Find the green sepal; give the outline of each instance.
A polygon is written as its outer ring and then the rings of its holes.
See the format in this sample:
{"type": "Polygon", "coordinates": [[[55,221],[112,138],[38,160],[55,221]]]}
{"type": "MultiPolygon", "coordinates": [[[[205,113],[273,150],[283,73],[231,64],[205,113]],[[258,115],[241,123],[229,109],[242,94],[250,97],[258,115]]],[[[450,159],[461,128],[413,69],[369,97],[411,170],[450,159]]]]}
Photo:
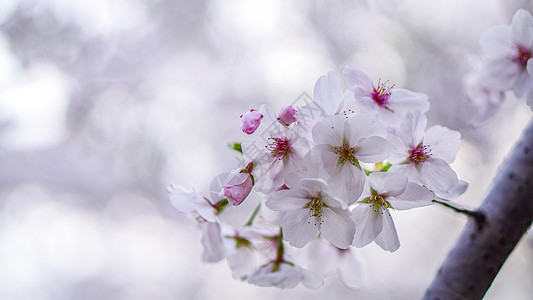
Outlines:
{"type": "Polygon", "coordinates": [[[241,143],[228,143],[228,147],[231,149],[241,153],[241,154],[243,153],[241,143]]]}

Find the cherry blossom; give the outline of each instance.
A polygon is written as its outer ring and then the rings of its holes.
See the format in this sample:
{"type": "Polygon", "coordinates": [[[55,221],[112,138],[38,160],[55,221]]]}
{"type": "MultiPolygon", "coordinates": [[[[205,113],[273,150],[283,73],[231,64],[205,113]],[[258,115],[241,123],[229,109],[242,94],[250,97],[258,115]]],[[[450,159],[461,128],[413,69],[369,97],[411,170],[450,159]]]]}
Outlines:
{"type": "Polygon", "coordinates": [[[528,96],[527,103],[532,105],[533,99],[533,69],[531,57],[533,56],[533,18],[530,13],[520,8],[514,15],[510,25],[499,25],[489,29],[485,32],[480,41],[481,47],[483,51],[487,56],[486,60],[482,63],[478,71],[480,84],[485,87],[489,87],[494,90],[501,91],[512,90],[517,98],[528,96]]]}
{"type": "Polygon", "coordinates": [[[252,108],[251,110],[243,115],[241,115],[241,119],[243,123],[241,129],[244,133],[249,134],[251,134],[255,132],[255,131],[259,126],[263,117],[263,115],[252,108]]]}
{"type": "Polygon", "coordinates": [[[283,237],[292,245],[300,248],[317,237],[319,233],[327,240],[339,248],[346,249],[351,245],[355,228],[349,216],[349,211],[345,202],[331,195],[328,190],[328,185],[324,180],[317,178],[305,178],[300,181],[299,185],[288,190],[284,190],[278,191],[270,198],[265,203],[267,207],[273,210],[282,212],[281,226],[283,231],[283,237]]]}
{"type": "Polygon", "coordinates": [[[252,135],[246,136],[242,143],[242,149],[244,157],[247,161],[254,163],[254,169],[252,173],[255,181],[255,189],[261,192],[268,193],[273,191],[284,185],[286,178],[286,174],[300,169],[300,162],[309,147],[306,139],[300,137],[295,128],[291,128],[279,122],[268,106],[264,105],[259,109],[264,117],[263,124],[263,128],[260,134],[256,133],[252,135]]]}
{"type": "MultiPolygon", "coordinates": [[[[251,192],[253,185],[253,181],[249,169],[236,169],[229,173],[226,179],[222,185],[220,194],[225,196],[232,205],[237,206],[241,204],[251,192]]],[[[248,165],[252,167],[252,164],[248,165]]]]}
{"type": "Polygon", "coordinates": [[[399,131],[396,136],[391,136],[390,140],[395,144],[396,148],[388,159],[393,165],[390,169],[390,172],[398,172],[407,175],[410,180],[424,185],[430,189],[437,192],[450,190],[456,187],[459,181],[455,172],[449,164],[453,162],[459,149],[460,139],[460,133],[441,126],[436,125],[425,131],[427,120],[424,114],[418,111],[414,113],[407,113],[399,128],[399,131]]]}
{"type": "Polygon", "coordinates": [[[362,247],[374,241],[386,251],[396,251],[400,245],[398,236],[389,209],[404,210],[424,206],[431,205],[434,195],[427,189],[417,184],[408,181],[407,177],[403,174],[383,172],[373,172],[368,177],[368,187],[360,200],[352,212],[352,217],[357,229],[353,242],[358,247],[362,247]]]}
{"type": "Polygon", "coordinates": [[[332,187],[340,191],[339,196],[349,205],[355,202],[361,194],[366,176],[359,162],[374,163],[382,161],[389,155],[390,145],[388,141],[384,139],[386,132],[384,125],[371,115],[362,114],[348,118],[341,116],[333,116],[326,118],[312,128],[314,146],[309,154],[313,161],[318,161],[324,168],[329,175],[328,182],[332,187]]]}
{"type": "Polygon", "coordinates": [[[362,112],[369,112],[377,114],[382,122],[398,122],[406,112],[418,110],[425,113],[429,108],[428,96],[422,93],[418,93],[405,89],[396,88],[387,81],[378,80],[377,85],[374,85],[373,80],[366,74],[359,70],[348,67],[344,67],[343,75],[349,90],[353,91],[354,96],[358,107],[360,107],[362,112]]]}

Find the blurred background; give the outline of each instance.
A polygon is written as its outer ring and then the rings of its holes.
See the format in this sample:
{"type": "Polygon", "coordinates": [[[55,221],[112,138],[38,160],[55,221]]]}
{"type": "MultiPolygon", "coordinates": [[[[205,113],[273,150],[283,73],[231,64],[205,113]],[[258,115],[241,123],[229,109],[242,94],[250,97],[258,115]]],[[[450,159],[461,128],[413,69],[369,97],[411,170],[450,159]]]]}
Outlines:
{"type": "MultiPolygon", "coordinates": [[[[0,5],[0,299],[91,299],[114,300],[162,299],[415,299],[421,297],[467,219],[437,206],[393,214],[403,247],[391,254],[373,245],[358,250],[367,260],[368,288],[350,291],[336,279],[328,280],[318,292],[299,287],[293,290],[255,287],[233,279],[225,261],[211,266],[200,261],[200,233],[169,205],[166,187],[173,183],[205,191],[213,177],[236,166],[238,161],[226,144],[241,138],[239,115],[266,102],[276,111],[305,92],[312,95],[315,79],[331,70],[340,73],[346,64],[406,88],[430,95],[429,125],[440,124],[461,132],[463,138],[460,152],[453,166],[460,178],[471,183],[467,192],[455,201],[466,208],[475,208],[483,198],[498,167],[532,116],[524,101],[509,99],[495,118],[480,129],[468,126],[477,109],[466,101],[462,85],[463,76],[471,70],[469,55],[479,53],[478,39],[485,29],[498,24],[509,24],[517,7],[533,10],[530,0],[396,0],[352,1],[160,0],[1,0],[0,5]]],[[[486,299],[530,299],[533,292],[533,240],[531,234],[520,242],[487,294],[486,299]]]]}

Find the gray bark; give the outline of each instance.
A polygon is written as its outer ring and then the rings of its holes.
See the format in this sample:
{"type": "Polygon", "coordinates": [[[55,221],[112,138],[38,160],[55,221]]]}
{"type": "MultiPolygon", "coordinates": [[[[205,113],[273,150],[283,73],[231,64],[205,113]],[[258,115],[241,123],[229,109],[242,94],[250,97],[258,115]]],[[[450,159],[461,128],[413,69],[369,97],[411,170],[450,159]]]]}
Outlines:
{"type": "Polygon", "coordinates": [[[472,299],[482,299],[507,258],[533,221],[533,121],[532,121],[507,160],[501,167],[488,194],[478,210],[485,215],[485,220],[481,227],[471,217],[465,226],[455,246],[449,253],[424,296],[423,300],[472,299]]]}

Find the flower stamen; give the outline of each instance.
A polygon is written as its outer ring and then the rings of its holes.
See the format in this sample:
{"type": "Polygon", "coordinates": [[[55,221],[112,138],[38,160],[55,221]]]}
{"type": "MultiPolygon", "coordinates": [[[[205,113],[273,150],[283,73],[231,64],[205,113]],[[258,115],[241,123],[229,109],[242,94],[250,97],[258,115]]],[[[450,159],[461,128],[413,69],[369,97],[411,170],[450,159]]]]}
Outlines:
{"type": "Polygon", "coordinates": [[[520,66],[522,69],[526,69],[528,60],[533,56],[532,53],[531,49],[529,49],[521,45],[517,45],[515,46],[516,50],[516,55],[513,59],[513,62],[520,66]]]}
{"type": "Polygon", "coordinates": [[[284,160],[285,156],[286,158],[291,150],[291,146],[290,142],[286,139],[282,138],[268,138],[268,140],[272,141],[271,143],[265,146],[271,152],[273,156],[280,160],[284,160]]]}

